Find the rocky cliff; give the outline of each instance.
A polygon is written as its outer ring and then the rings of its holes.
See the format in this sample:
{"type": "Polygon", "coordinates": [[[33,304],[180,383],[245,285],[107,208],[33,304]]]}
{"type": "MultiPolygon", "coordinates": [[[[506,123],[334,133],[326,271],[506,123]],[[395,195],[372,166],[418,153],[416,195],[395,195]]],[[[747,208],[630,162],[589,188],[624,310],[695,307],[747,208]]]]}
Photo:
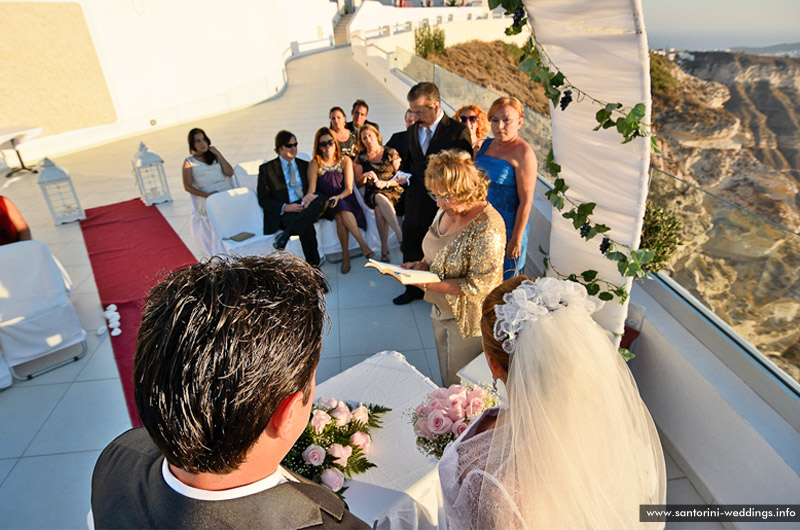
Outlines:
{"type": "Polygon", "coordinates": [[[684,242],[671,261],[669,274],[796,380],[800,381],[800,275],[796,272],[800,261],[800,237],[790,232],[800,232],[800,80],[800,61],[717,52],[652,57],[654,126],[662,153],[653,157],[653,166],[687,181],[688,185],[656,172],[651,183],[651,199],[681,215],[684,242]],[[789,229],[783,229],[701,191],[703,189],[789,229]]]}

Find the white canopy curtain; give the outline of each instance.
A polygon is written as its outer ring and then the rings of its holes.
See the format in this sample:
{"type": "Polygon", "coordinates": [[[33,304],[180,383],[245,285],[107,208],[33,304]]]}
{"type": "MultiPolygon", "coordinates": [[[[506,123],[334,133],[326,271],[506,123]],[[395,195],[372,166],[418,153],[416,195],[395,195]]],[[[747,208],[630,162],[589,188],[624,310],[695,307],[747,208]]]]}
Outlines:
{"type": "MultiPolygon", "coordinates": [[[[649,123],[651,104],[648,48],[640,0],[524,0],[525,6],[537,40],[554,64],[575,87],[601,101],[621,103],[629,109],[638,103],[645,103],[647,111],[643,122],[649,123]]],[[[564,112],[551,104],[552,137],[555,161],[561,165],[561,174],[569,188],[567,196],[578,202],[593,202],[597,204],[592,219],[611,227],[610,238],[638,249],[648,189],[648,170],[650,161],[649,138],[639,138],[627,144],[621,144],[623,137],[614,129],[592,131],[596,125],[595,114],[601,107],[587,98],[581,101],[573,93],[574,100],[564,112]]],[[[589,269],[598,271],[598,277],[616,285],[626,285],[630,291],[632,280],[619,275],[616,263],[605,258],[598,249],[603,236],[597,236],[588,242],[582,239],[570,220],[553,211],[550,243],[551,264],[562,274],[579,273],[589,269]]],[[[593,316],[604,328],[618,334],[623,332],[628,303],[620,304],[616,298],[593,316]]]]}

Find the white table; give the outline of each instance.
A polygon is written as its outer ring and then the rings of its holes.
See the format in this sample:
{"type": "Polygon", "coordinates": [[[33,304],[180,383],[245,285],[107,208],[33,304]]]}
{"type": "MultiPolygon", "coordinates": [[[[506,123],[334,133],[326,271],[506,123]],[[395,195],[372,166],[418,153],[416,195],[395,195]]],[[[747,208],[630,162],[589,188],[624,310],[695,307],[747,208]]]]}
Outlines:
{"type": "Polygon", "coordinates": [[[25,170],[35,173],[39,172],[35,169],[25,166],[18,148],[20,144],[37,137],[43,132],[43,128],[24,126],[18,126],[0,129],[0,149],[4,149],[9,148],[14,149],[18,157],[21,167],[14,169],[6,175],[8,177],[17,172],[25,170]]]}
{"type": "Polygon", "coordinates": [[[367,458],[378,466],[346,482],[348,489],[344,495],[350,511],[375,528],[396,528],[406,530],[437,528],[440,516],[444,518],[437,467],[438,461],[419,452],[416,446],[416,439],[410,421],[409,412],[438,386],[406,361],[403,355],[397,352],[384,351],[371,357],[317,386],[316,398],[338,398],[346,401],[379,404],[393,409],[384,416],[382,428],[372,431],[373,441],[367,458]]]}

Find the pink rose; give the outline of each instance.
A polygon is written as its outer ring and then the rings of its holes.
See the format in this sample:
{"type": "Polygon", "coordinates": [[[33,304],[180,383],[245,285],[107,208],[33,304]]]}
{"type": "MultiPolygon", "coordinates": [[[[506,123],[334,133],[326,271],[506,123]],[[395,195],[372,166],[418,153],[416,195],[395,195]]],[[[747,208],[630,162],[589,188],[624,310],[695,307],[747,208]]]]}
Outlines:
{"type": "Polygon", "coordinates": [[[438,410],[434,410],[428,417],[428,427],[433,434],[440,435],[450,432],[452,424],[452,420],[446,415],[444,411],[438,410]]]}
{"type": "Polygon", "coordinates": [[[447,399],[448,397],[448,390],[444,388],[439,388],[430,395],[431,400],[432,399],[447,399]]]}
{"type": "Polygon", "coordinates": [[[451,405],[454,402],[460,402],[462,407],[466,406],[467,402],[467,389],[460,385],[451,385],[448,390],[448,401],[451,405]]]}
{"type": "Polygon", "coordinates": [[[351,418],[351,413],[349,408],[345,402],[339,401],[338,406],[334,410],[330,411],[330,416],[337,420],[336,421],[338,426],[342,426],[346,425],[350,422],[351,418]]]}
{"type": "Polygon", "coordinates": [[[450,430],[457,436],[461,435],[468,427],[468,425],[463,418],[458,420],[459,421],[454,422],[450,430]]]}
{"type": "Polygon", "coordinates": [[[428,423],[427,416],[425,417],[420,417],[414,426],[414,431],[417,436],[425,438],[430,439],[432,434],[429,428],[428,423]]]}
{"type": "Polygon", "coordinates": [[[321,476],[322,484],[326,487],[335,492],[341,489],[343,485],[344,480],[344,476],[339,470],[334,468],[324,470],[321,476]]]}
{"type": "Polygon", "coordinates": [[[362,405],[352,411],[351,416],[352,421],[361,422],[359,423],[367,424],[369,419],[369,410],[364,406],[362,405]]]}
{"type": "Polygon", "coordinates": [[[429,413],[435,410],[439,410],[446,411],[450,406],[449,400],[445,399],[433,399],[428,405],[429,413]]]}
{"type": "Polygon", "coordinates": [[[460,400],[455,400],[451,402],[450,406],[446,412],[447,415],[451,421],[455,422],[460,419],[464,419],[464,409],[460,400]]]}
{"type": "Polygon", "coordinates": [[[321,398],[317,400],[318,408],[327,411],[337,407],[339,401],[335,398],[321,398]]]}
{"type": "Polygon", "coordinates": [[[476,398],[472,398],[467,405],[465,409],[465,413],[468,419],[477,415],[483,412],[485,405],[483,399],[476,398]]]}
{"type": "Polygon", "coordinates": [[[313,444],[308,446],[302,454],[303,459],[305,463],[310,465],[317,466],[321,465],[324,461],[326,454],[325,450],[321,447],[313,444]]]}
{"type": "Polygon", "coordinates": [[[366,455],[371,443],[370,435],[366,433],[361,431],[357,431],[350,437],[350,441],[352,445],[359,447],[364,455],[366,455]]]}
{"type": "Polygon", "coordinates": [[[467,399],[470,401],[476,398],[483,400],[487,394],[485,389],[479,386],[477,386],[467,393],[467,399]]]}
{"type": "Polygon", "coordinates": [[[325,412],[321,410],[314,410],[312,414],[312,418],[310,422],[316,433],[317,434],[321,434],[324,429],[332,420],[330,416],[325,412]]]}
{"type": "Polygon", "coordinates": [[[415,409],[415,413],[419,416],[426,416],[429,414],[430,410],[426,404],[427,403],[420,403],[415,409]]]}
{"type": "Polygon", "coordinates": [[[467,390],[464,386],[456,384],[454,384],[449,386],[448,389],[448,396],[451,396],[457,394],[465,393],[467,390]]]}
{"type": "Polygon", "coordinates": [[[346,468],[348,459],[352,454],[352,447],[348,446],[343,446],[340,444],[333,444],[330,448],[330,454],[335,457],[334,463],[339,465],[346,468]]]}

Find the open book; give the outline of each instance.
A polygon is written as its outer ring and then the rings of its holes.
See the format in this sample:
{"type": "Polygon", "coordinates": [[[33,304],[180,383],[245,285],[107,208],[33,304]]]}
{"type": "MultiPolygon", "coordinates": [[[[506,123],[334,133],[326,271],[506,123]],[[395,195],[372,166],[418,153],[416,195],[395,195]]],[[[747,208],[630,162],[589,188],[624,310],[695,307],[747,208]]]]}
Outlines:
{"type": "Polygon", "coordinates": [[[434,273],[428,271],[424,271],[404,269],[397,265],[388,264],[371,259],[364,266],[375,268],[382,274],[392,276],[403,284],[412,284],[435,283],[440,281],[439,277],[434,273]]]}

